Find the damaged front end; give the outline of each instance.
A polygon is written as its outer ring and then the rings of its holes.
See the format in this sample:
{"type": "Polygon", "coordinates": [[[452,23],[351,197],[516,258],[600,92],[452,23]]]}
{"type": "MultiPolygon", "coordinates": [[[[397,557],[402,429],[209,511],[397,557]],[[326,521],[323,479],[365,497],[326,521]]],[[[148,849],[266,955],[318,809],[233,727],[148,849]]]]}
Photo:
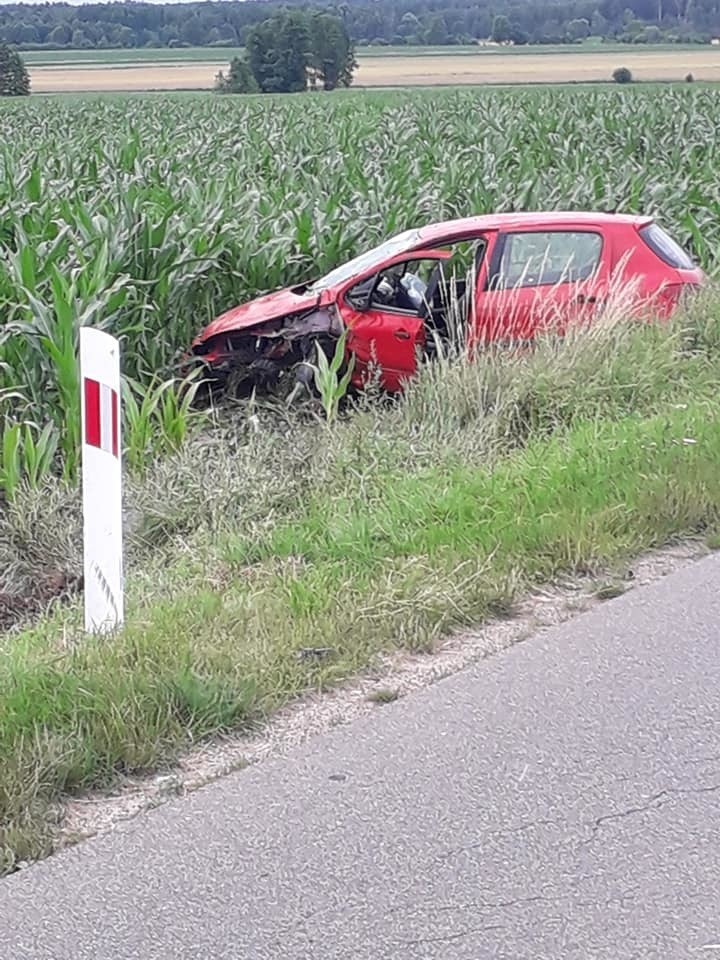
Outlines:
{"type": "Polygon", "coordinates": [[[315,307],[248,326],[223,331],[206,337],[201,336],[193,344],[193,356],[204,366],[207,377],[213,387],[231,396],[247,396],[254,390],[276,393],[290,393],[300,386],[309,388],[312,382],[318,347],[331,357],[336,343],[342,332],[342,323],[333,304],[327,306],[315,307]]]}

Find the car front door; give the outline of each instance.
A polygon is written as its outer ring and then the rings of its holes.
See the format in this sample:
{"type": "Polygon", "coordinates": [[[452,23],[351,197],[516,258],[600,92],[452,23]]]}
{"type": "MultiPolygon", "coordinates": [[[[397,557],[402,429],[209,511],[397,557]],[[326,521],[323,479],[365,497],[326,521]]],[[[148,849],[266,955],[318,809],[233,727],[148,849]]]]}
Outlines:
{"type": "Polygon", "coordinates": [[[343,290],[338,299],[338,308],[348,332],[346,351],[354,357],[353,385],[360,388],[366,386],[376,368],[380,383],[389,392],[396,392],[416,373],[418,352],[422,350],[425,342],[424,288],[426,280],[437,266],[452,256],[446,250],[422,250],[392,259],[368,276],[356,278],[343,290]]]}
{"type": "Polygon", "coordinates": [[[475,320],[471,338],[473,344],[530,342],[539,334],[552,331],[563,336],[571,327],[590,321],[607,295],[610,272],[610,250],[600,230],[560,229],[536,229],[498,234],[489,257],[487,271],[478,277],[475,320]]]}

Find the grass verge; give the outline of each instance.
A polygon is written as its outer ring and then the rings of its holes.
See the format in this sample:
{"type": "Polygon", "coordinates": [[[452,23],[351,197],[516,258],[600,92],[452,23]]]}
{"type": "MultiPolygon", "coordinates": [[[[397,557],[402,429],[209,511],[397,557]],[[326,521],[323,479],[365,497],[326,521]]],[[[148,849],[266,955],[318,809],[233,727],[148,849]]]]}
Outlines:
{"type": "MultiPolygon", "coordinates": [[[[193,440],[178,456],[160,461],[128,487],[129,615],[126,631],[110,641],[83,638],[77,605],[55,610],[33,627],[0,639],[0,864],[4,870],[52,849],[55,802],[66,792],[109,784],[120,772],[155,768],[198,737],[256,722],[301,692],[326,687],[368,666],[378,652],[395,648],[430,650],[439,634],[509,609],[518,593],[561,572],[592,570],[684,534],[718,530],[720,515],[720,399],[720,309],[707,302],[668,328],[618,325],[560,344],[548,341],[528,356],[489,356],[473,366],[447,357],[425,368],[400,402],[389,405],[363,403],[350,417],[325,427],[242,408],[232,423],[193,440]]],[[[26,493],[0,517],[0,560],[6,590],[42,572],[43,565],[77,574],[77,494],[54,485],[39,495],[26,493]]]]}

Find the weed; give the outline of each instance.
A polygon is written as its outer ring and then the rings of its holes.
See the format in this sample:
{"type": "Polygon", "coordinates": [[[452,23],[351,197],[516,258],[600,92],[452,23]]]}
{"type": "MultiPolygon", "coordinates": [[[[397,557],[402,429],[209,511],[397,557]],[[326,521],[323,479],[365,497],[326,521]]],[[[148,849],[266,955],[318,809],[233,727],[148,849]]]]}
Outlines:
{"type": "Polygon", "coordinates": [[[618,582],[609,582],[599,586],[595,592],[595,595],[599,600],[604,601],[614,599],[623,595],[627,589],[624,585],[618,582]]]}
{"type": "Polygon", "coordinates": [[[399,692],[397,689],[381,688],[371,692],[368,697],[368,700],[378,705],[385,705],[395,701],[399,698],[399,692]]]}

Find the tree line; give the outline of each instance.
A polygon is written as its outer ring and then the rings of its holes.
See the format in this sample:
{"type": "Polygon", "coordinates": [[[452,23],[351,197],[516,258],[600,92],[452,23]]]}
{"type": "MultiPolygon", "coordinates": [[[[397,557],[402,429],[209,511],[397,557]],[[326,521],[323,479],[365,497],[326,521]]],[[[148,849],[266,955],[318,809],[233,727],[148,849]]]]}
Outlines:
{"type": "MultiPolygon", "coordinates": [[[[650,43],[662,40],[706,42],[720,32],[720,0],[512,0],[350,0],[332,5],[321,3],[314,4],[339,16],[355,45],[436,45],[469,43],[485,38],[518,43],[570,43],[592,36],[632,43],[650,43]]],[[[0,41],[24,49],[89,49],[192,46],[221,47],[245,46],[250,32],[280,8],[308,8],[307,0],[224,0],[220,2],[182,3],[113,2],[98,4],[0,4],[0,41]]]]}

